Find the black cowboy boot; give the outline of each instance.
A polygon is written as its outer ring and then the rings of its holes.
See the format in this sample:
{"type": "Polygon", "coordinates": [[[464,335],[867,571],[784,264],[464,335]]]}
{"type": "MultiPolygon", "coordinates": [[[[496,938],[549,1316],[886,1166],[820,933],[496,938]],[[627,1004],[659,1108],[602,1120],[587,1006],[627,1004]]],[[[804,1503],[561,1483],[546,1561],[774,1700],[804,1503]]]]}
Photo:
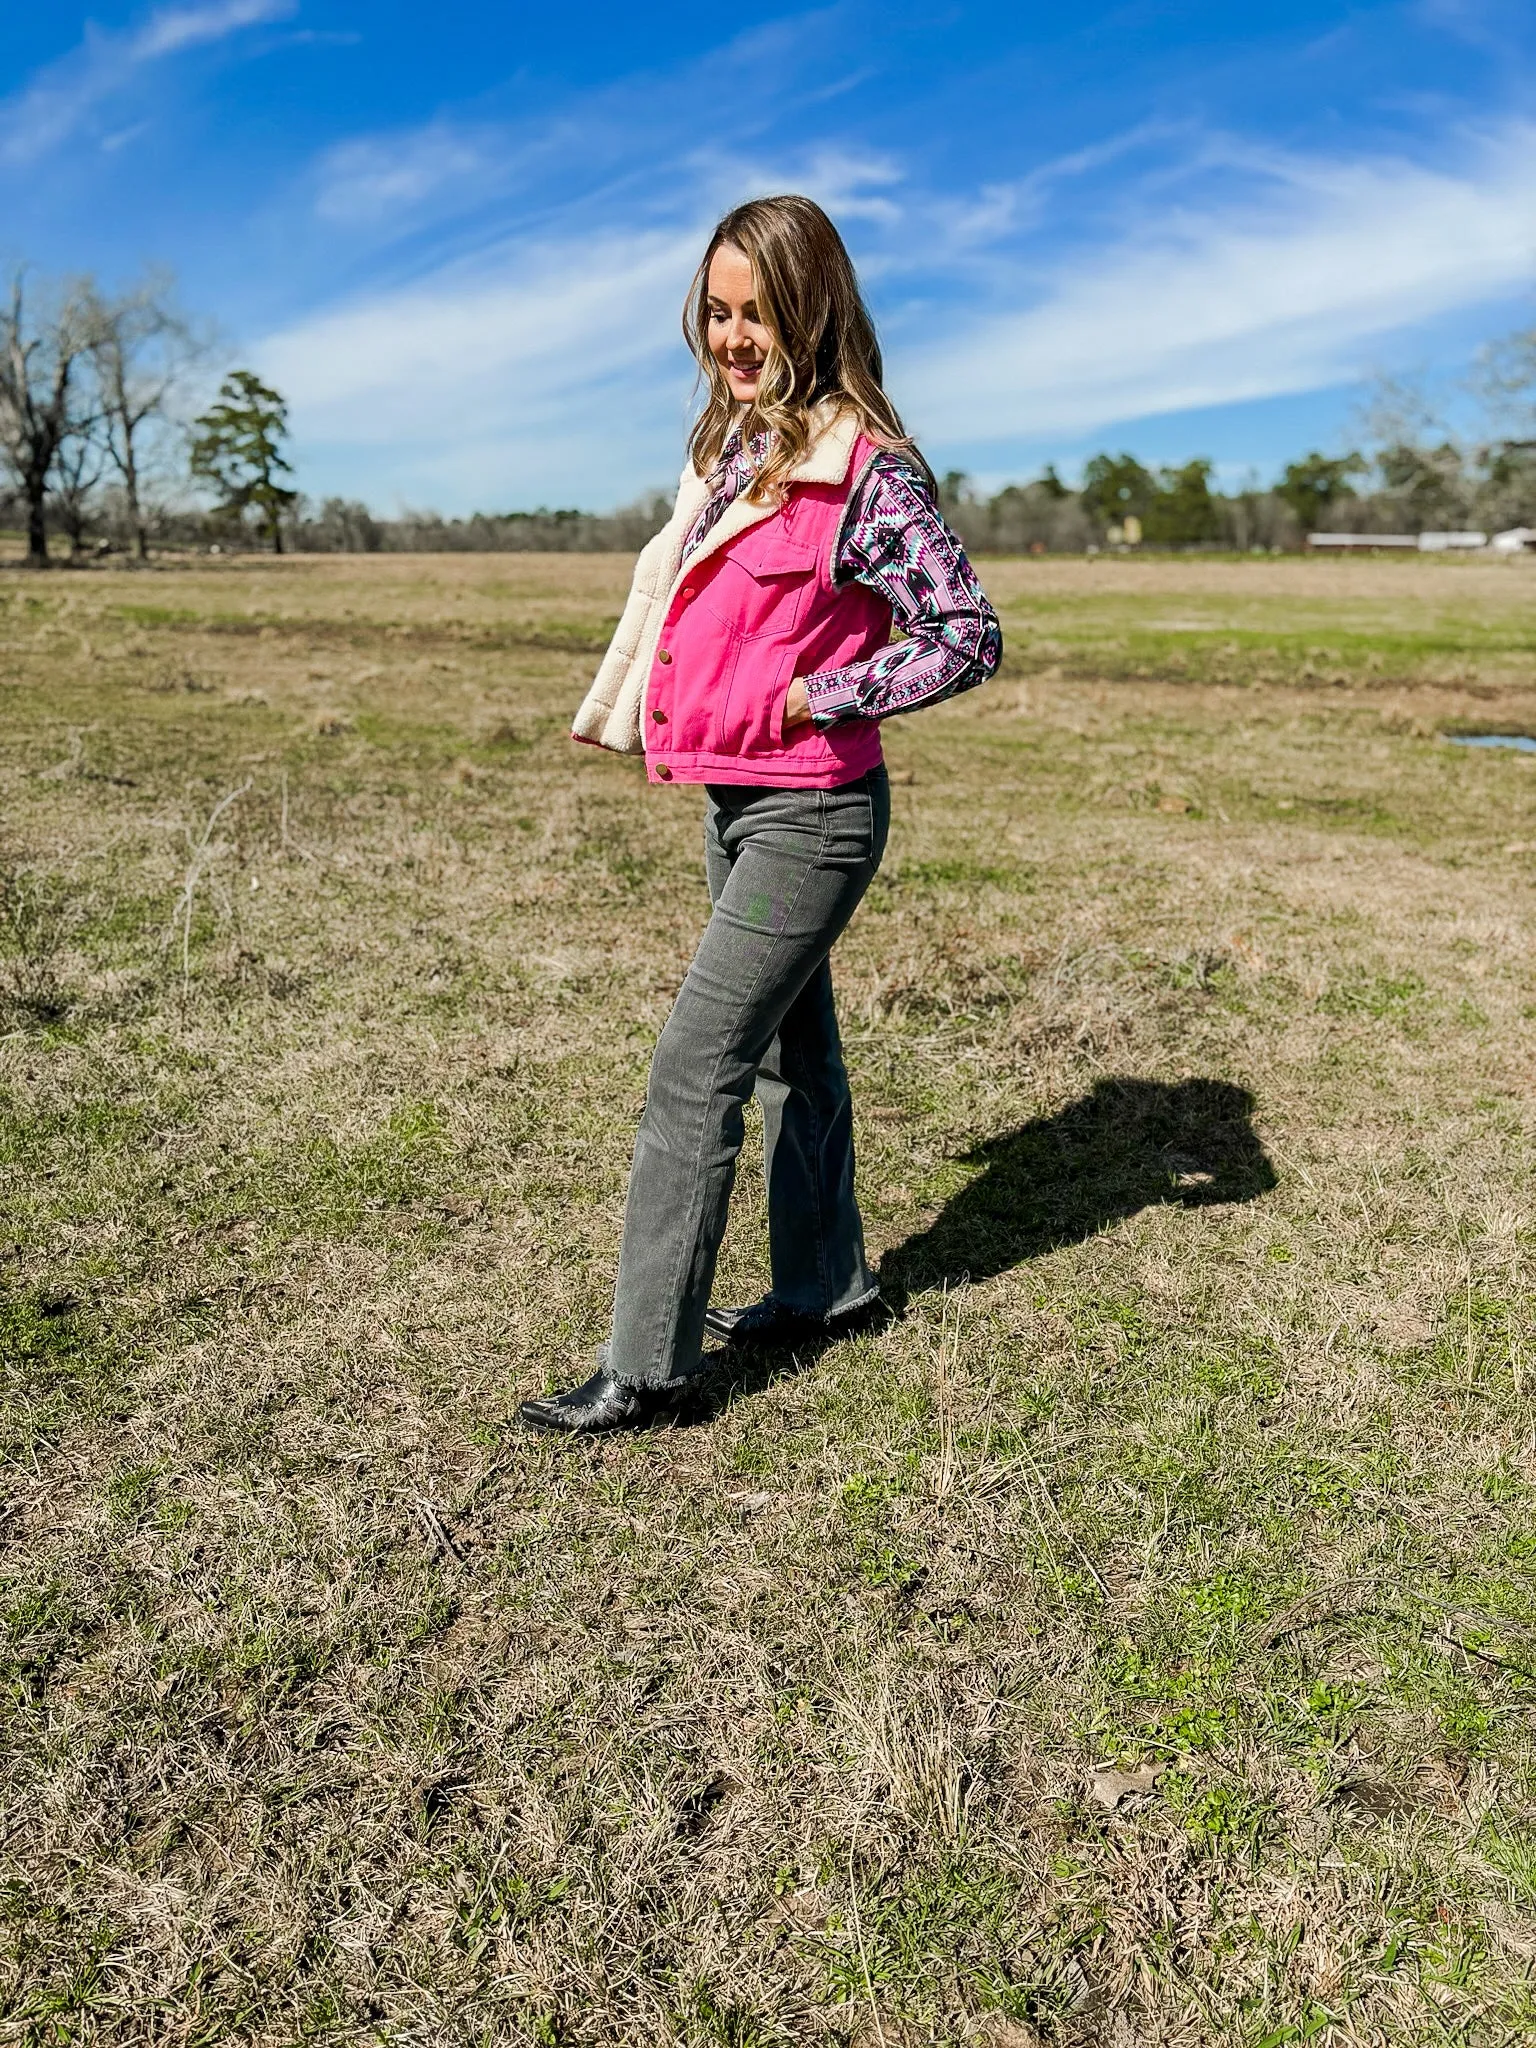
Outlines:
{"type": "Polygon", "coordinates": [[[520,1419],[532,1428],[549,1433],[592,1434],[628,1429],[643,1429],[671,1412],[677,1400],[677,1388],[637,1386],[617,1379],[603,1365],[584,1384],[563,1393],[523,1401],[518,1411],[520,1419]]]}
{"type": "Polygon", "coordinates": [[[785,1307],[771,1293],[756,1303],[743,1307],[707,1309],[704,1330],[728,1345],[744,1347],[787,1347],[817,1339],[839,1339],[869,1328],[880,1327],[891,1318],[889,1308],[878,1294],[834,1316],[823,1318],[785,1307]]]}

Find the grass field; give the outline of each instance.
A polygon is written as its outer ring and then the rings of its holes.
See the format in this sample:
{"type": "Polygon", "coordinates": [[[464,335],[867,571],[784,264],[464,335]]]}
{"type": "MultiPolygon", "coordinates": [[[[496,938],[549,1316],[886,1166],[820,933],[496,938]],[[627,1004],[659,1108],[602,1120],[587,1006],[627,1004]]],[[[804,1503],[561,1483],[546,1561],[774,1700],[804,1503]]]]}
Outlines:
{"type": "MultiPolygon", "coordinates": [[[[704,916],[697,791],[648,789],[635,765],[569,745],[566,724],[621,600],[628,565],[605,557],[253,561],[0,579],[0,1343],[5,1365],[0,1801],[0,2042],[714,2044],[1521,2043],[1536,2029],[1536,1347],[1531,1258],[1536,759],[1452,747],[1445,729],[1536,730],[1536,568],[1532,564],[1019,561],[987,565],[1010,650],[990,688],[888,731],[896,814],[888,863],[837,956],[871,1241],[901,1318],[885,1332],[713,1378],[684,1428],[583,1447],[526,1437],[510,1418],[521,1395],[583,1374],[606,1324],[626,1169],[651,1046],[704,916]]],[[[747,1158],[716,1298],[749,1299],[764,1283],[761,1175],[747,1158]]]]}

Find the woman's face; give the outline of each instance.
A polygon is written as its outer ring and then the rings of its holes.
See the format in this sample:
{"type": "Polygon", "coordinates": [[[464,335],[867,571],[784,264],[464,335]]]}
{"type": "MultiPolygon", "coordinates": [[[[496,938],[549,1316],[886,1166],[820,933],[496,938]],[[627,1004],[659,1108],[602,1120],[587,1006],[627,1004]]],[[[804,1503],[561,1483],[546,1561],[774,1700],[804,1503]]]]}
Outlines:
{"type": "Polygon", "coordinates": [[[711,258],[707,275],[707,340],[710,351],[721,368],[734,397],[743,404],[755,399],[772,338],[759,317],[752,266],[741,250],[723,243],[711,258]]]}

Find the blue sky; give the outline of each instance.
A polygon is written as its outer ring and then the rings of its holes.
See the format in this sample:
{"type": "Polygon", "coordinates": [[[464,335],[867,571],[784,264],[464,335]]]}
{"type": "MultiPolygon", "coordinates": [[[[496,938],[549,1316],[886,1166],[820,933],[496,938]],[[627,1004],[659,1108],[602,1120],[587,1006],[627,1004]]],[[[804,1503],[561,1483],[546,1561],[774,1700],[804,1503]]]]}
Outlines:
{"type": "Polygon", "coordinates": [[[677,476],[692,379],[676,323],[682,293],[714,216],[753,191],[806,189],[830,207],[855,251],[886,342],[890,388],[938,468],[964,467],[989,485],[1122,446],[1155,463],[1210,455],[1227,481],[1352,437],[1363,384],[1382,368],[1453,381],[1485,338],[1536,323],[1536,11],[1527,0],[1305,0],[1054,6],[849,1],[815,10],[472,4],[467,0],[173,0],[159,6],[7,8],[0,26],[0,256],[122,281],[149,262],[174,267],[186,300],[291,397],[301,485],[366,498],[379,509],[612,505],[677,476]]]}

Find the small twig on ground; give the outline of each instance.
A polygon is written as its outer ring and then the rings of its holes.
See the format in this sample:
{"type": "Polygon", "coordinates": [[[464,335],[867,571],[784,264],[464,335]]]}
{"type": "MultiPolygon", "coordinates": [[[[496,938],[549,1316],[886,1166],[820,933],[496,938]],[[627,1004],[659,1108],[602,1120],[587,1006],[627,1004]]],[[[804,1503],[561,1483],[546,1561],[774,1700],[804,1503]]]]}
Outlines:
{"type": "Polygon", "coordinates": [[[463,1554],[452,1537],[435,1508],[423,1497],[418,1497],[415,1503],[415,1511],[431,1546],[437,1553],[449,1555],[459,1562],[463,1562],[463,1554]]]}
{"type": "Polygon", "coordinates": [[[1465,1642],[1453,1630],[1458,1626],[1525,1635],[1533,1633],[1527,1625],[1449,1605],[1432,1597],[1423,1600],[1417,1612],[1412,1601],[1399,1601],[1386,1594],[1380,1577],[1349,1579],[1302,1597],[1258,1630],[1253,1638],[1256,1649],[1270,1648],[1285,1635],[1329,1621],[1373,1612],[1387,1619],[1425,1626],[1428,1634],[1489,1665],[1536,1681],[1536,1672],[1526,1665],[1465,1642]],[[1443,1625],[1437,1626],[1430,1617],[1436,1615],[1443,1625]]]}
{"type": "Polygon", "coordinates": [[[199,840],[192,849],[180,896],[167,927],[164,943],[168,944],[179,920],[182,927],[182,964],[183,986],[187,985],[190,975],[190,928],[196,888],[209,858],[210,843],[215,826],[225,810],[252,787],[253,778],[248,778],[243,784],[227,793],[212,809],[199,840]]]}
{"type": "Polygon", "coordinates": [[[1466,1655],[1494,1667],[1531,1680],[1536,1680],[1536,1673],[1527,1666],[1466,1643],[1449,1631],[1437,1628],[1430,1631],[1437,1639],[1450,1644],[1466,1655]]]}

